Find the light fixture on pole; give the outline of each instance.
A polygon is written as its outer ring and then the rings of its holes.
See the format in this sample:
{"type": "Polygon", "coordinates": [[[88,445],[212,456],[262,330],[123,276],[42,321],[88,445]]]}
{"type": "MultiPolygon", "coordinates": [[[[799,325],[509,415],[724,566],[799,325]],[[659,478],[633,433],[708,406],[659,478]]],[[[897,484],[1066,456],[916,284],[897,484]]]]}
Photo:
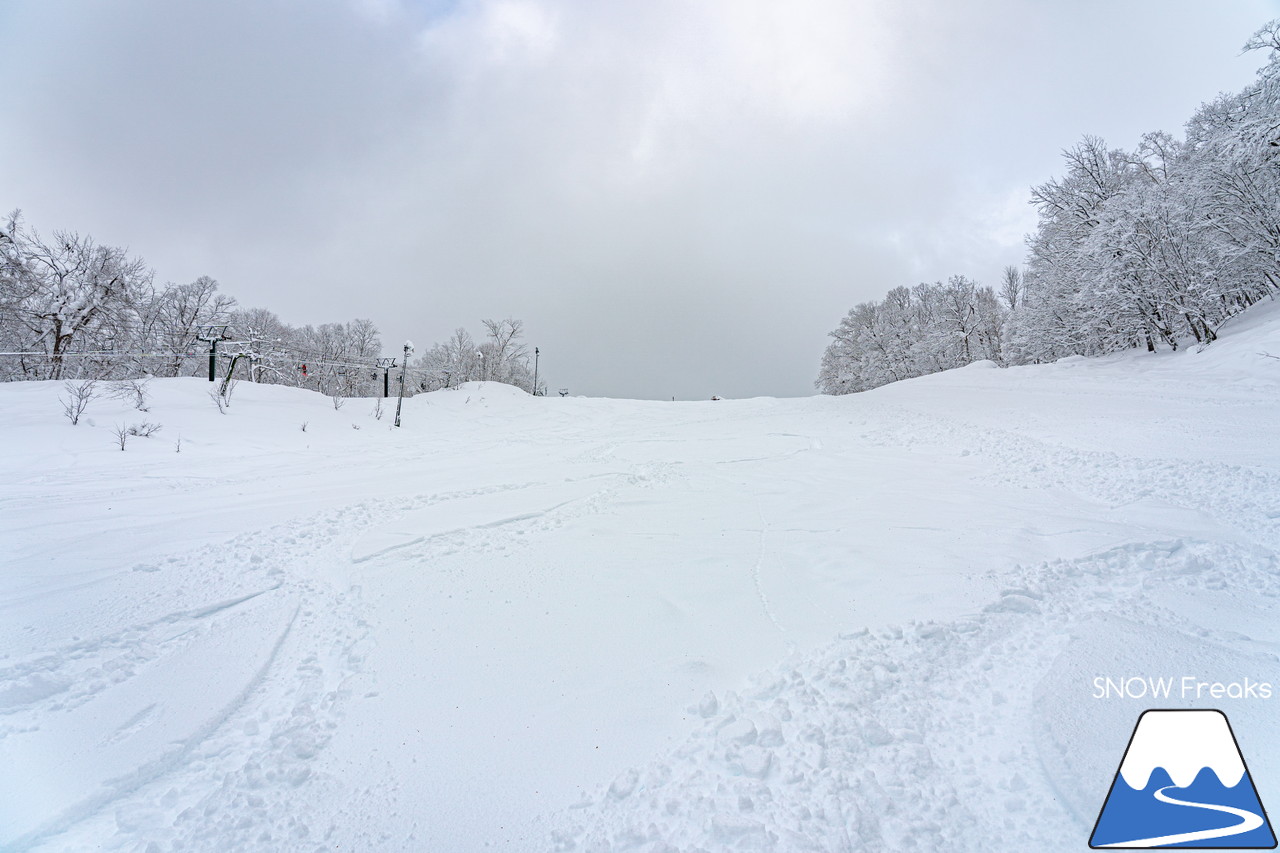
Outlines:
{"type": "Polygon", "coordinates": [[[403,360],[400,379],[400,390],[394,425],[397,427],[401,427],[401,413],[405,390],[406,376],[409,357],[414,352],[414,347],[410,341],[406,341],[403,347],[403,360]]]}
{"type": "Polygon", "coordinates": [[[540,352],[539,348],[535,346],[535,369],[532,393],[534,396],[538,396],[538,384],[537,380],[538,374],[538,365],[540,352]]]}

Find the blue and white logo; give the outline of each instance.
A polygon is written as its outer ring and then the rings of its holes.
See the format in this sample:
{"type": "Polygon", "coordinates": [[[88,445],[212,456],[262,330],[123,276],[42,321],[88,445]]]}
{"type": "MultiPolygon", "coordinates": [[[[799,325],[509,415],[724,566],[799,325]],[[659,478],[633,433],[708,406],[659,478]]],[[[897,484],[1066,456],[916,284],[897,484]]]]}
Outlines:
{"type": "Polygon", "coordinates": [[[1273,849],[1278,844],[1225,714],[1216,710],[1149,710],[1141,714],[1090,838],[1090,847],[1142,849],[1175,847],[1187,848],[1273,849]]]}

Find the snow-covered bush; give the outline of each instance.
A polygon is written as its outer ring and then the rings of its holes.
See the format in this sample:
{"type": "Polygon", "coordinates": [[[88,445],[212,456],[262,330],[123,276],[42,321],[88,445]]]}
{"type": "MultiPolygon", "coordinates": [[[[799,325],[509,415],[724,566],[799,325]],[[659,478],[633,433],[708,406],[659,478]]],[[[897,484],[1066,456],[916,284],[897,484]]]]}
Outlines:
{"type": "Polygon", "coordinates": [[[146,421],[140,423],[136,423],[129,426],[128,433],[131,436],[144,437],[150,437],[162,429],[162,425],[146,421]]]}
{"type": "Polygon", "coordinates": [[[123,379],[110,382],[107,387],[107,394],[113,398],[127,402],[139,411],[145,412],[149,411],[148,403],[149,399],[149,379],[141,378],[139,379],[123,379]]]}
{"type": "Polygon", "coordinates": [[[90,379],[86,381],[74,382],[68,381],[64,383],[65,396],[60,396],[59,399],[63,406],[64,415],[70,420],[73,425],[77,425],[81,416],[96,393],[96,383],[90,379]]]}

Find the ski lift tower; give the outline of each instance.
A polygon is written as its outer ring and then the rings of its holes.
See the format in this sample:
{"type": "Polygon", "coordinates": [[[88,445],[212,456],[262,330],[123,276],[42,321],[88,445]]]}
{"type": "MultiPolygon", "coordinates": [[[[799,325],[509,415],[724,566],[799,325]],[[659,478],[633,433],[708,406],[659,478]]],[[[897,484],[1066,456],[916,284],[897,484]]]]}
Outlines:
{"type": "Polygon", "coordinates": [[[197,326],[197,340],[210,344],[208,377],[210,382],[216,381],[216,367],[217,343],[227,339],[226,331],[229,324],[211,324],[197,326]]]}
{"type": "Polygon", "coordinates": [[[377,358],[377,367],[383,370],[384,378],[384,398],[389,397],[389,370],[395,367],[397,359],[393,358],[377,358]]]}

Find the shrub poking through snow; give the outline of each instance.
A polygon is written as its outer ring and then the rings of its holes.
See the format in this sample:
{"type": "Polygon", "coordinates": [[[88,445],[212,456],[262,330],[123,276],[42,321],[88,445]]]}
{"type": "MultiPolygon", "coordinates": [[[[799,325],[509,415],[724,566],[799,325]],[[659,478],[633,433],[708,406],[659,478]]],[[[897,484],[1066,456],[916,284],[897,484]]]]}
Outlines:
{"type": "Polygon", "coordinates": [[[149,411],[149,379],[133,379],[117,380],[108,384],[107,394],[113,398],[127,402],[139,411],[145,412],[149,411]]]}
{"type": "Polygon", "coordinates": [[[70,420],[73,425],[77,425],[81,416],[96,393],[96,382],[89,380],[76,383],[70,381],[64,382],[65,396],[60,396],[59,399],[63,406],[64,415],[70,420]]]}

